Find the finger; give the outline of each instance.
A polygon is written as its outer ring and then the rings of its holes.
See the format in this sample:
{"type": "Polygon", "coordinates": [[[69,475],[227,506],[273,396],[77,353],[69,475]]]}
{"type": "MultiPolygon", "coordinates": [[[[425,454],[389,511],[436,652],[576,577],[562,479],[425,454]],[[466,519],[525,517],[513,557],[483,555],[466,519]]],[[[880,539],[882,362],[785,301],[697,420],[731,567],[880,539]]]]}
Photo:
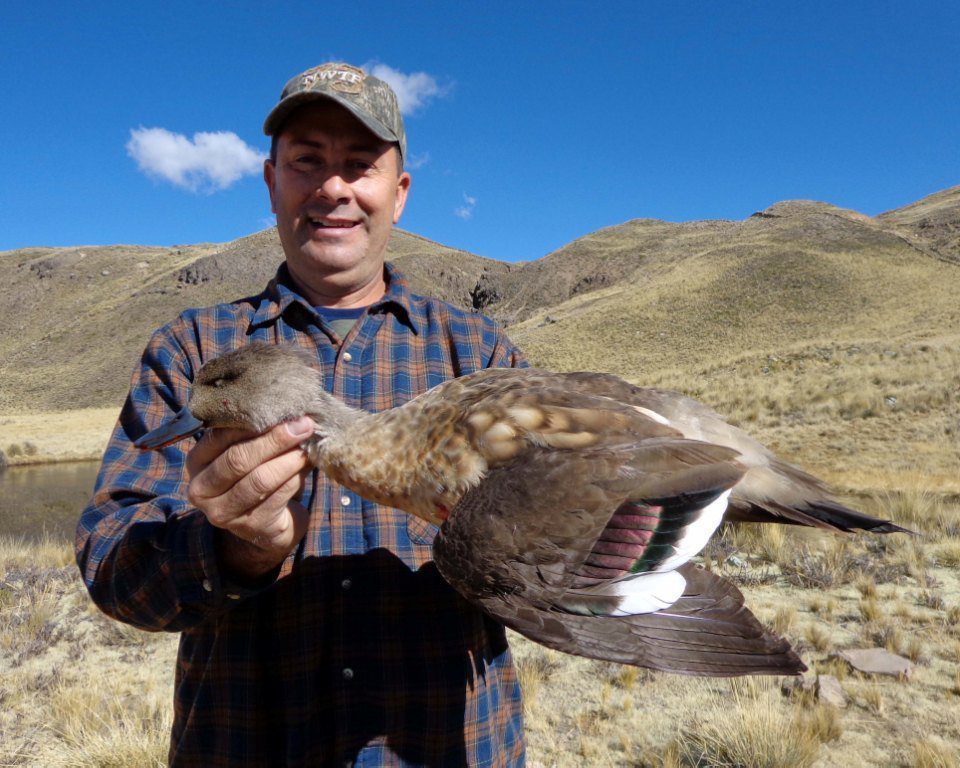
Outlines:
{"type": "Polygon", "coordinates": [[[314,466],[311,461],[300,473],[300,478],[299,487],[293,498],[298,502],[302,501],[302,497],[306,486],[306,481],[311,475],[314,469],[314,466]]]}
{"type": "Polygon", "coordinates": [[[210,498],[224,494],[238,482],[260,465],[281,454],[296,448],[312,431],[315,423],[307,417],[298,420],[278,425],[259,436],[249,437],[230,443],[208,463],[191,476],[191,492],[202,498],[210,498]]]}
{"type": "MultiPolygon", "coordinates": [[[[255,467],[222,493],[207,496],[207,477],[215,465],[208,467],[191,480],[188,490],[188,497],[191,503],[202,511],[214,524],[222,527],[233,519],[247,514],[264,503],[290,482],[291,498],[302,485],[301,473],[310,465],[309,459],[303,451],[294,448],[270,459],[255,467]]],[[[287,502],[285,498],[279,507],[287,502]]]]}
{"type": "Polygon", "coordinates": [[[218,428],[214,429],[206,429],[201,437],[188,453],[187,458],[187,470],[191,478],[195,475],[232,445],[243,440],[247,440],[256,435],[253,431],[231,428],[218,428]]]}
{"type": "Polygon", "coordinates": [[[296,545],[305,533],[309,523],[309,512],[304,506],[292,498],[298,486],[298,478],[292,478],[259,506],[250,512],[223,527],[234,535],[265,550],[281,550],[288,551],[296,545]]]}

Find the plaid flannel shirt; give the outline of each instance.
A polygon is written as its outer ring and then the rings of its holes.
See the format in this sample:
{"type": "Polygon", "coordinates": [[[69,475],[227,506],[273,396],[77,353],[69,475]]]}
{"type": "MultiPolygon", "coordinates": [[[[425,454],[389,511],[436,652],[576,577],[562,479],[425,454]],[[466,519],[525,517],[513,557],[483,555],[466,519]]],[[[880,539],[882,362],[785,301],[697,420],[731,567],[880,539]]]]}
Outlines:
{"type": "Polygon", "coordinates": [[[214,556],[211,525],[186,499],[185,457],[193,439],[153,452],[139,452],[130,442],[170,417],[186,403],[192,378],[203,362],[255,340],[298,344],[318,355],[327,389],[353,406],[376,412],[401,404],[445,380],[487,367],[526,365],[494,321],[412,293],[401,275],[387,264],[388,291],[340,341],[293,287],[284,265],[261,295],[209,308],[189,310],[154,334],[144,353],[103,460],[92,501],[81,517],[76,542],[78,563],[93,600],[110,616],[142,628],[181,632],[175,683],[175,717],[169,754],[171,765],[224,766],[288,766],[523,765],[524,749],[520,691],[503,628],[461,599],[441,578],[432,562],[431,544],[436,528],[411,515],[367,501],[315,471],[302,498],[311,511],[309,530],[271,585],[252,592],[224,582],[214,556]]]}

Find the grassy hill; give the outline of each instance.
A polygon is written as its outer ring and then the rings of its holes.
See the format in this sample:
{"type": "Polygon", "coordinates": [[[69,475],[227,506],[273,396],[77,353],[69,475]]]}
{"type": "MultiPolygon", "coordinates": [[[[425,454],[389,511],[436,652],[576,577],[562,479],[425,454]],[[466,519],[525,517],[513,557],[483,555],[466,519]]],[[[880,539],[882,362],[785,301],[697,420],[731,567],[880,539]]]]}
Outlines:
{"type": "Polygon", "coordinates": [[[917,202],[898,209],[881,214],[877,217],[878,221],[900,233],[914,245],[929,252],[939,258],[956,263],[960,260],[960,220],[956,214],[960,205],[960,187],[954,187],[926,197],[917,202]]]}
{"type": "MultiPolygon", "coordinates": [[[[741,221],[662,222],[643,218],[591,233],[542,258],[513,266],[452,249],[399,230],[390,242],[390,254],[418,290],[499,317],[535,364],[550,368],[612,371],[636,382],[670,387],[700,396],[795,459],[844,476],[854,487],[872,487],[878,476],[891,471],[909,474],[919,462],[946,487],[960,491],[956,434],[960,362],[960,186],[874,218],[817,201],[780,202],[741,221]]],[[[0,316],[0,448],[38,427],[49,412],[86,434],[88,422],[109,423],[125,392],[129,374],[151,330],[187,308],[259,292],[283,257],[274,229],[220,245],[206,244],[168,248],[129,246],[24,249],[0,254],[0,301],[16,310],[0,316]]],[[[53,453],[77,456],[76,446],[53,453]]]]}
{"type": "MultiPolygon", "coordinates": [[[[207,244],[169,248],[130,246],[25,249],[0,253],[0,303],[12,309],[0,318],[0,411],[29,410],[55,410],[118,405],[122,400],[134,365],[151,331],[175,317],[184,307],[203,306],[260,292],[282,261],[282,251],[274,228],[222,245],[207,244]]],[[[407,232],[395,231],[390,242],[390,255],[408,275],[416,290],[428,291],[454,303],[470,305],[470,292],[482,272],[507,272],[510,266],[452,249],[407,232]]]]}
{"type": "MultiPolygon", "coordinates": [[[[740,222],[698,222],[678,224],[638,220],[597,232],[507,276],[516,282],[504,289],[503,310],[524,317],[510,332],[535,364],[558,369],[608,370],[639,383],[682,390],[702,398],[795,459],[857,487],[873,487],[888,472],[910,475],[922,461],[925,471],[960,491],[956,434],[960,385],[960,269],[953,251],[932,256],[885,222],[822,203],[794,201],[779,203],[740,222]]],[[[960,222],[960,197],[952,194],[950,208],[937,196],[928,199],[941,220],[960,222]]],[[[913,216],[923,219],[924,201],[910,206],[913,216]]]]}

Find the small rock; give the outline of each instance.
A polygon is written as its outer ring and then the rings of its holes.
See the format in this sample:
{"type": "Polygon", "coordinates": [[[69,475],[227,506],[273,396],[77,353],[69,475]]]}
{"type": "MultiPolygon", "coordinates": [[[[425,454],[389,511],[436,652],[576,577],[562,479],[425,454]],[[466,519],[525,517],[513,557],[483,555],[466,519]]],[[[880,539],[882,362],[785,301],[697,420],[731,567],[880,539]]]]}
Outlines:
{"type": "Polygon", "coordinates": [[[731,555],[727,558],[727,562],[734,567],[739,568],[745,567],[746,563],[740,558],[735,555],[731,555]]]}
{"type": "Polygon", "coordinates": [[[107,276],[110,274],[110,270],[106,269],[102,269],[100,274],[103,276],[107,276]]]}
{"type": "Polygon", "coordinates": [[[883,648],[873,648],[869,649],[850,649],[838,652],[837,656],[848,663],[856,670],[868,674],[895,676],[909,679],[913,669],[913,665],[908,659],[889,652],[883,648]]]}
{"type": "Polygon", "coordinates": [[[136,264],[137,269],[138,268],[145,268],[149,267],[149,262],[145,261],[141,261],[136,264]]]}
{"type": "Polygon", "coordinates": [[[817,678],[816,687],[816,692],[818,700],[825,704],[839,708],[846,708],[848,703],[848,699],[839,681],[836,677],[829,675],[821,675],[817,678]]]}
{"type": "Polygon", "coordinates": [[[798,676],[786,678],[781,681],[781,692],[785,695],[790,696],[805,692],[810,692],[815,690],[816,682],[816,675],[813,671],[808,669],[798,676]]]}

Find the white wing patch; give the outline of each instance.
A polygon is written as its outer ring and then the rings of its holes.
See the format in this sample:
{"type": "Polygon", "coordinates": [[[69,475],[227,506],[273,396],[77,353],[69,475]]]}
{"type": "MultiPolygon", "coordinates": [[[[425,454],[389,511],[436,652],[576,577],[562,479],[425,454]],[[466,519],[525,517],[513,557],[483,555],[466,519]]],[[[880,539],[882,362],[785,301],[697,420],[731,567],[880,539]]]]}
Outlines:
{"type": "Polygon", "coordinates": [[[683,594],[686,584],[684,577],[675,571],[640,574],[634,577],[622,580],[616,583],[613,593],[619,595],[623,598],[615,610],[608,614],[614,616],[622,616],[651,613],[664,609],[674,604],[683,594]]]}
{"type": "Polygon", "coordinates": [[[657,572],[672,571],[688,561],[705,547],[706,543],[720,525],[727,506],[727,501],[731,491],[727,490],[712,502],[703,508],[700,515],[689,525],[685,528],[683,537],[674,545],[675,553],[664,560],[655,570],[657,572]]]}
{"type": "Polygon", "coordinates": [[[634,409],[659,423],[666,426],[672,426],[669,420],[660,414],[650,409],[640,406],[633,406],[634,409]]]}
{"type": "Polygon", "coordinates": [[[684,577],[675,570],[701,551],[720,524],[727,506],[729,489],[702,508],[696,519],[683,529],[683,535],[674,546],[674,553],[665,559],[655,570],[626,576],[582,590],[571,590],[559,604],[566,609],[577,613],[616,616],[624,616],[651,613],[668,608],[678,601],[683,594],[686,584],[684,577]],[[616,607],[609,607],[617,597],[616,607]],[[607,600],[607,605],[603,606],[603,597],[607,600]]]}

